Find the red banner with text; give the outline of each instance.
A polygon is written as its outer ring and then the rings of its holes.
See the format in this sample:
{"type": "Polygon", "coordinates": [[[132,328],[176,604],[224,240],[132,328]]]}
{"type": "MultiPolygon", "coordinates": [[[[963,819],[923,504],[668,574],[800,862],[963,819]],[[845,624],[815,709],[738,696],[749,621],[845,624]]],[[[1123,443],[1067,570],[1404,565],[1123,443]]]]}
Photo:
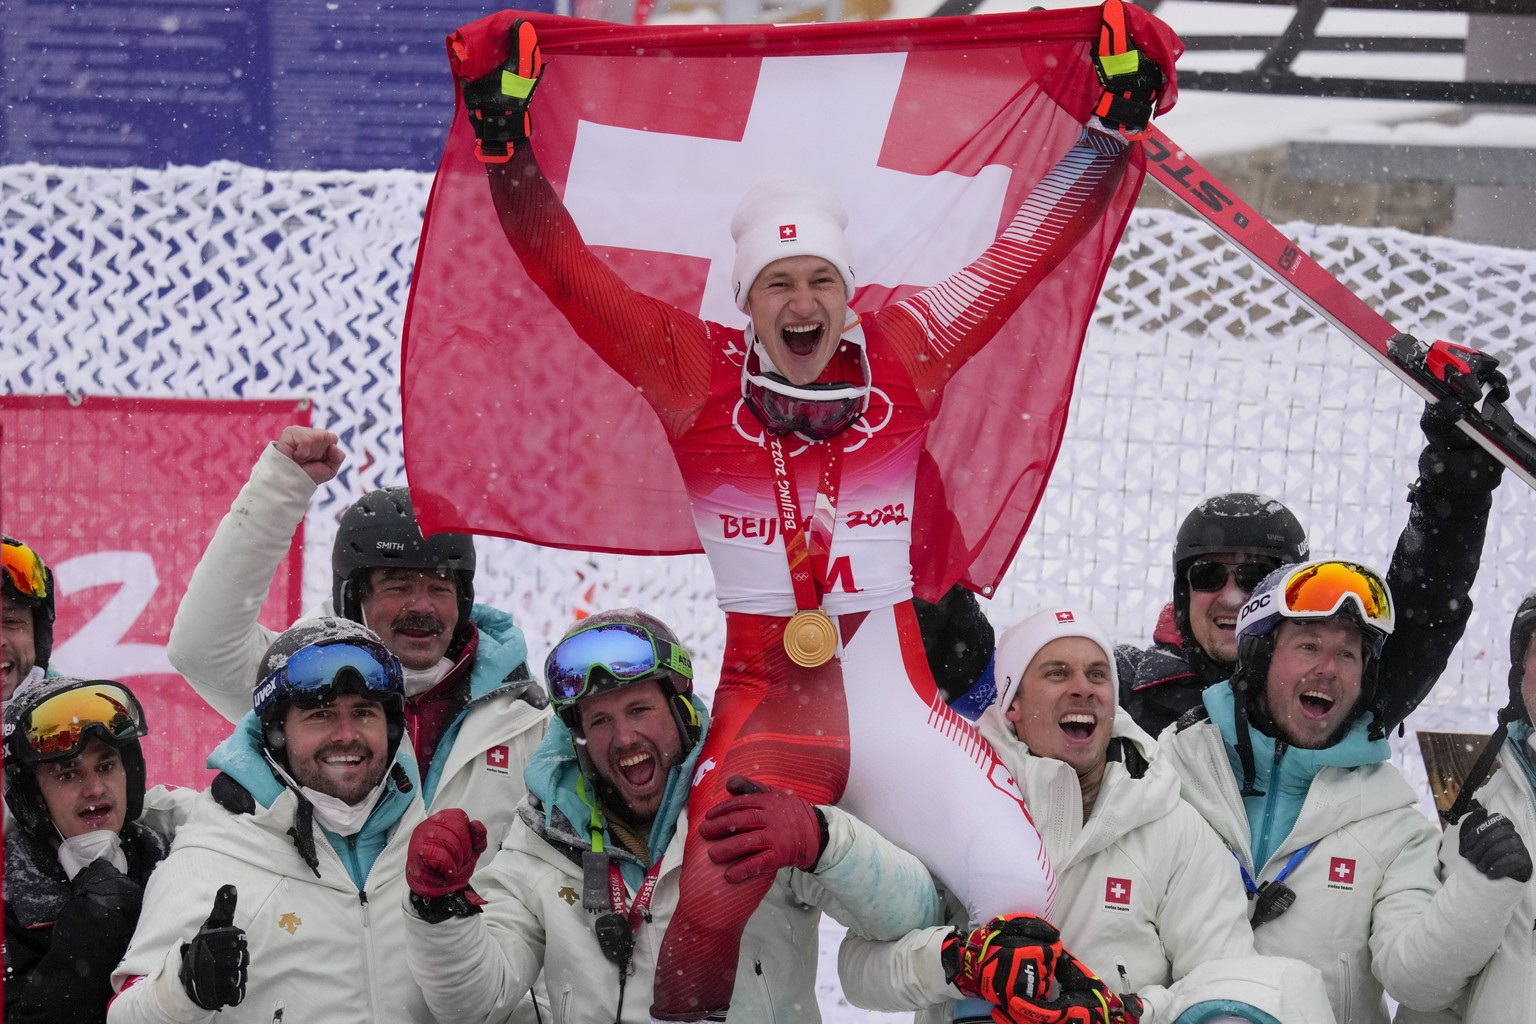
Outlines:
{"type": "MultiPolygon", "coordinates": [[[[203,761],[231,728],[172,668],[164,653],[173,619],[195,565],[263,448],[288,424],[309,422],[309,403],[301,400],[202,400],[0,395],[0,529],[32,547],[54,572],[58,596],[51,669],[59,674],[115,679],[129,685],[145,706],[149,734],[144,742],[149,782],[204,787],[212,778],[203,761]]],[[[300,616],[302,600],[302,529],[278,572],[260,618],[263,623],[280,630],[300,616]]]]}

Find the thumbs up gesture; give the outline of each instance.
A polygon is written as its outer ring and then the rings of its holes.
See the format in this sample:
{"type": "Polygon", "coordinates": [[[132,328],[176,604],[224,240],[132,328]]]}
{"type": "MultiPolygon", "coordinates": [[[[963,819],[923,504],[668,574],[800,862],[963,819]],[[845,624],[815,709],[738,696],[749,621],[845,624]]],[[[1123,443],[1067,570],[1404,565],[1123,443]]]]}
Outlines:
{"type": "Polygon", "coordinates": [[[217,892],[210,915],[192,940],[181,947],[182,965],[179,974],[180,983],[194,1003],[206,1010],[218,1010],[226,1006],[238,1005],[244,998],[249,958],[244,930],[233,925],[237,894],[234,885],[224,885],[217,892]]]}

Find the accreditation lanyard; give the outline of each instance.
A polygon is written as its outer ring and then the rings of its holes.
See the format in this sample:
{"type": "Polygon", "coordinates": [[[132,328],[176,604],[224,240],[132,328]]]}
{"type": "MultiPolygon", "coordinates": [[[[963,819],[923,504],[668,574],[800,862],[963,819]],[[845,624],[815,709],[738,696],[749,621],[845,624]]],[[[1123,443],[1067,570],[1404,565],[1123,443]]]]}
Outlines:
{"type": "MultiPolygon", "coordinates": [[[[1277,884],[1283,883],[1287,878],[1316,844],[1315,842],[1304,847],[1292,855],[1273,881],[1277,884]]],[[[1244,886],[1249,898],[1256,896],[1261,888],[1243,865],[1240,859],[1238,863],[1244,886]]],[[[1237,859],[1235,850],[1232,855],[1237,859]]]]}
{"type": "Polygon", "coordinates": [[[642,921],[650,922],[651,918],[649,908],[659,877],[661,859],[652,865],[646,874],[632,904],[627,904],[625,886],[619,864],[610,858],[609,867],[609,879],[610,901],[613,911],[627,919],[632,935],[637,932],[642,921]]]}
{"type": "Polygon", "coordinates": [[[843,440],[839,435],[819,444],[822,454],[820,478],[814,507],[807,522],[799,513],[795,483],[781,435],[771,435],[767,442],[773,476],[774,495],[797,608],[806,611],[818,609],[826,583],[840,482],[843,440]]]}

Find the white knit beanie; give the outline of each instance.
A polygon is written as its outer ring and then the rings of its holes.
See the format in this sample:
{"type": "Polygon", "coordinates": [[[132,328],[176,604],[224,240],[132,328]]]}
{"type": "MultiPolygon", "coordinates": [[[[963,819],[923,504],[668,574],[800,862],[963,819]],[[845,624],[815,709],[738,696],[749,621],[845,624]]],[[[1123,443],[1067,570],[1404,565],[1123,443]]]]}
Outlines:
{"type": "Polygon", "coordinates": [[[998,642],[995,655],[994,674],[997,691],[996,705],[1005,712],[1014,700],[1023,674],[1037,654],[1050,642],[1063,637],[1083,637],[1097,644],[1104,652],[1109,664],[1111,679],[1118,703],[1118,678],[1115,665],[1114,645],[1103,625],[1089,612],[1075,608],[1053,607],[1035,613],[1005,631],[998,642]]]}
{"type": "Polygon", "coordinates": [[[743,197],[732,219],[731,232],[737,248],[732,277],[734,298],[739,309],[746,312],[748,292],[762,270],[775,260],[802,255],[819,256],[832,264],[842,276],[850,301],[854,292],[854,278],[846,235],[848,217],[842,202],[828,186],[814,180],[784,178],[759,183],[743,197]]]}

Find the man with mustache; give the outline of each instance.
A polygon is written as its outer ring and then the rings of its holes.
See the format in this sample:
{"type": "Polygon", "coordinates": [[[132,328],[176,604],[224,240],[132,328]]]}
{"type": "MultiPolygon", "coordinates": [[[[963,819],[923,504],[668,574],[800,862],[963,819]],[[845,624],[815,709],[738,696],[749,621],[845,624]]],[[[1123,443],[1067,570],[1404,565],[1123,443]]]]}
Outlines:
{"type": "MultiPolygon", "coordinates": [[[[525,791],[521,772],[542,737],[549,715],[546,695],[528,670],[524,637],[508,613],[474,602],[475,549],[468,535],[421,536],[406,487],[368,491],[343,513],[332,550],[333,596],[317,613],[338,615],[371,628],[403,664],[405,732],[422,771],[422,796],[428,808],[461,807],[488,825],[493,850],[510,826],[525,791]]],[[[174,665],[212,706],[234,722],[249,708],[256,666],[275,634],[257,621],[259,609],[316,489],[336,476],[345,457],[334,433],[291,425],[263,453],[197,566],[177,613],[166,652],[174,665]]]]}
{"type": "Polygon", "coordinates": [[[1388,742],[1373,735],[1381,651],[1396,625],[1392,593],[1378,572],[1357,562],[1332,560],[1282,566],[1260,582],[1239,614],[1237,664],[1231,681],[1204,690],[1201,706],[1159,736],[1159,750],[1181,777],[1181,794],[1215,829],[1237,861],[1209,880],[1248,892],[1257,951],[1306,961],[1320,970],[1340,1024],[1387,1024],[1384,991],[1409,1010],[1431,1013],[1444,1009],[1497,948],[1532,867],[1528,853],[1508,818],[1486,820],[1456,850],[1461,869],[1437,875],[1440,833],[1418,808],[1418,795],[1390,762],[1388,742]]]}
{"type": "Polygon", "coordinates": [[[404,872],[409,835],[423,815],[417,766],[402,741],[405,725],[401,662],[365,626],[335,617],[303,620],[279,636],[265,653],[250,710],[209,757],[208,765],[220,773],[176,835],[170,855],[146,889],[139,927],[112,979],[120,992],[107,1011],[111,1024],[300,1020],[363,1024],[379,1021],[430,1022],[421,993],[398,963],[403,954],[404,872]]]}
{"type": "MultiPolygon", "coordinates": [[[[662,936],[674,918],[687,829],[687,797],[709,724],[704,704],[693,693],[691,658],[667,625],[636,609],[619,609],[582,619],[565,634],[546,662],[546,676],[558,715],[528,770],[529,796],[507,841],[469,880],[486,838],[484,828],[458,810],[441,810],[415,829],[407,869],[411,906],[406,929],[407,959],[438,1021],[497,1021],[541,969],[558,1019],[569,1024],[645,1023],[662,936]]],[[[770,889],[748,921],[734,970],[740,981],[732,1013],[745,1022],[814,1021],[819,907],[860,933],[888,940],[937,921],[938,898],[922,863],[846,813],[736,778],[729,785],[735,796],[706,815],[704,856],[723,868],[732,885],[767,876],[770,889]]]]}

